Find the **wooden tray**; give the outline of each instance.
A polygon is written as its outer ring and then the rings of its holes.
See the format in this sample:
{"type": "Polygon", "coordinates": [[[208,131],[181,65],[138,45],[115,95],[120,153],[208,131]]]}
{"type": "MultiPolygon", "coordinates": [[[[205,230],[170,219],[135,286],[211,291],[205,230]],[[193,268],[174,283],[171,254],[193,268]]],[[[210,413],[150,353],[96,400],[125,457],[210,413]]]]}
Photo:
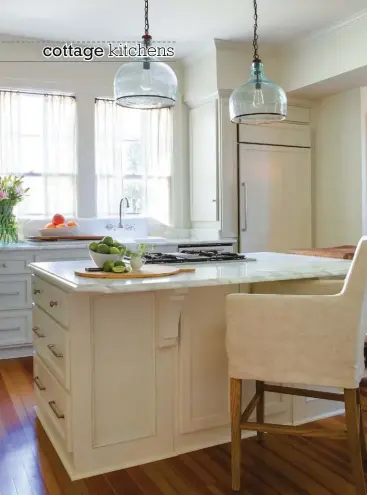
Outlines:
{"type": "Polygon", "coordinates": [[[32,241],[49,241],[70,240],[76,240],[74,241],[81,240],[89,241],[95,240],[99,240],[103,239],[103,236],[95,236],[91,235],[89,236],[33,236],[27,237],[26,241],[27,240],[32,241]]]}
{"type": "Polygon", "coordinates": [[[139,271],[134,271],[126,273],[98,272],[75,271],[75,274],[81,277],[99,279],[127,279],[148,278],[152,278],[170,276],[182,273],[190,273],[195,272],[195,268],[182,268],[182,269],[170,266],[152,265],[145,266],[139,271]]]}

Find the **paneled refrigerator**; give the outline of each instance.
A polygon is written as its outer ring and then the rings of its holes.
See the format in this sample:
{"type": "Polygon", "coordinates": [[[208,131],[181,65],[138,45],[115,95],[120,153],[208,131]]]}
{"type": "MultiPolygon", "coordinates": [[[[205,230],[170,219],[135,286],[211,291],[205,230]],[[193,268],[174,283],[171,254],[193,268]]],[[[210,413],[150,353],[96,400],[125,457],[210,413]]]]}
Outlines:
{"type": "Polygon", "coordinates": [[[312,246],[311,178],[311,149],[309,127],[305,125],[280,123],[268,126],[238,126],[238,179],[239,185],[238,202],[239,236],[240,252],[273,251],[282,252],[299,248],[308,248],[312,246]]]}

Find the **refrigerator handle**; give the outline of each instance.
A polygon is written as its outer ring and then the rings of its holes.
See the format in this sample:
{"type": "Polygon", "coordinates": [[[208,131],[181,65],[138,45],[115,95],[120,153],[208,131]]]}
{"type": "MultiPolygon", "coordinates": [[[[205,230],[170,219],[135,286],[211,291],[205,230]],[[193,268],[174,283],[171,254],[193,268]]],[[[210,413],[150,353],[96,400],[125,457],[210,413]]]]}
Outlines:
{"type": "Polygon", "coordinates": [[[247,182],[242,182],[241,185],[241,207],[242,211],[241,220],[241,231],[246,233],[247,229],[247,182]]]}

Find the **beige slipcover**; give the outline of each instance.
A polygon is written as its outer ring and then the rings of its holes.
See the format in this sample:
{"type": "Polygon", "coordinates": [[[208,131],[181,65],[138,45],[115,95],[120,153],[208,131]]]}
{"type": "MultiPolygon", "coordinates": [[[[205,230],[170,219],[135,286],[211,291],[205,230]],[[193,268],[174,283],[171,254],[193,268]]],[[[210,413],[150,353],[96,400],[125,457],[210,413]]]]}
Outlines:
{"type": "Polygon", "coordinates": [[[364,372],[364,342],[367,330],[367,235],[359,241],[352,264],[341,291],[334,295],[249,294],[232,294],[227,296],[226,307],[227,315],[226,346],[229,363],[229,376],[235,378],[282,383],[349,388],[358,388],[364,372]]]}

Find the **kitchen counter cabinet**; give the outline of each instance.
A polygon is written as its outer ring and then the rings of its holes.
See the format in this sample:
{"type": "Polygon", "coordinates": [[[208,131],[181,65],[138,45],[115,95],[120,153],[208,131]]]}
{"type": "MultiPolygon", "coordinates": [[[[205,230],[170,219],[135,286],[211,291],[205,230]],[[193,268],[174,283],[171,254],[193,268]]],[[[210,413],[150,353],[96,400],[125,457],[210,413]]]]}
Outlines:
{"type": "MultiPolygon", "coordinates": [[[[268,290],[283,292],[278,288],[285,284],[286,289],[298,293],[310,284],[318,284],[317,277],[346,275],[351,262],[343,260],[315,260],[311,267],[307,257],[254,253],[259,265],[233,266],[198,267],[192,280],[188,274],[163,279],[159,282],[140,281],[140,286],[127,281],[99,281],[105,286],[79,283],[70,272],[77,262],[39,263],[31,265],[37,330],[33,335],[35,347],[35,383],[38,417],[72,479],[78,479],[143,463],[230,441],[229,405],[227,361],[225,346],[225,298],[228,293],[268,290]],[[267,266],[270,255],[272,270],[267,266]]],[[[319,401],[303,403],[294,398],[277,394],[266,394],[266,420],[289,424],[312,421],[315,417],[336,414],[341,406],[319,401]]],[[[244,405],[253,392],[254,382],[244,382],[244,405]]]]}

